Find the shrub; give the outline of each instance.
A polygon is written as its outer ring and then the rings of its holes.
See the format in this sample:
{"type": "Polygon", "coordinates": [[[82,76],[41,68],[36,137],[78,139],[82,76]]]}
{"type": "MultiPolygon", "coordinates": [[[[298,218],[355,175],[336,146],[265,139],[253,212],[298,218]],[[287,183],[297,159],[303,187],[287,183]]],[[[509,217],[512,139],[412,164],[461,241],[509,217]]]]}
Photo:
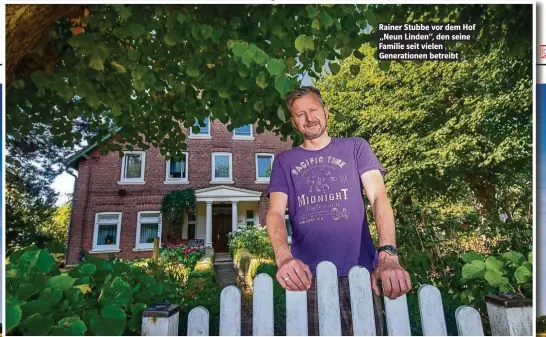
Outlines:
{"type": "Polygon", "coordinates": [[[254,226],[240,226],[237,232],[229,234],[229,246],[231,255],[235,258],[236,251],[245,250],[257,257],[267,259],[274,259],[274,254],[268,234],[266,229],[262,227],[258,228],[254,226]]]}

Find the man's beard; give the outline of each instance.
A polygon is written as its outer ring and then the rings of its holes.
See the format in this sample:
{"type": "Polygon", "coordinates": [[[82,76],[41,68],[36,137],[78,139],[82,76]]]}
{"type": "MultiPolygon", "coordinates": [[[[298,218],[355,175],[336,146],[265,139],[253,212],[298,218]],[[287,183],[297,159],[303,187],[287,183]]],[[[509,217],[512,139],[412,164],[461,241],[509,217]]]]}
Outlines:
{"type": "Polygon", "coordinates": [[[317,131],[307,131],[304,127],[304,132],[302,132],[304,139],[309,140],[313,140],[318,138],[323,135],[326,129],[326,126],[323,127],[320,122],[317,121],[316,124],[318,124],[319,127],[317,131]]]}

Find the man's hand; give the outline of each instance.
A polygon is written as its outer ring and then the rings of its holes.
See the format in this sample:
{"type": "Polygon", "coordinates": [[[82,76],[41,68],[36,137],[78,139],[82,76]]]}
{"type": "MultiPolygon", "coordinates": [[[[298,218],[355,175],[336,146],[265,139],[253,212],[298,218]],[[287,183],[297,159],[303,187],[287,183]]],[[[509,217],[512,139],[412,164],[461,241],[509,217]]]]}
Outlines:
{"type": "Polygon", "coordinates": [[[290,257],[285,260],[278,262],[278,270],[276,277],[278,281],[284,289],[295,291],[301,291],[308,290],[311,286],[312,273],[311,272],[308,265],[304,264],[301,260],[295,259],[292,257],[290,257]]]}
{"type": "Polygon", "coordinates": [[[399,263],[397,256],[391,256],[385,252],[381,252],[379,255],[379,262],[377,268],[372,272],[371,277],[372,288],[377,295],[380,296],[380,290],[378,285],[378,281],[381,280],[383,285],[384,295],[393,300],[402,295],[405,294],[411,290],[412,286],[409,274],[399,263]]]}

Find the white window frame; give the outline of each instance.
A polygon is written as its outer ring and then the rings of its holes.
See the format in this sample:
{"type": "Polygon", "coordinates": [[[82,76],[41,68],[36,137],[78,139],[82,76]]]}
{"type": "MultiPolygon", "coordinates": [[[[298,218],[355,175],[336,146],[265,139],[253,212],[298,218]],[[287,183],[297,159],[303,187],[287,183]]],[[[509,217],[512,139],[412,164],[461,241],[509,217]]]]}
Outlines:
{"type": "Polygon", "coordinates": [[[208,133],[206,134],[194,134],[193,131],[193,126],[197,123],[195,123],[189,128],[190,132],[188,138],[193,139],[211,139],[211,130],[212,126],[211,125],[211,121],[210,117],[206,117],[205,120],[208,120],[208,133]]]}
{"type": "Polygon", "coordinates": [[[169,176],[170,166],[171,160],[166,160],[166,174],[164,184],[186,184],[190,181],[188,180],[189,174],[189,167],[188,163],[189,161],[189,157],[188,152],[182,152],[185,156],[185,172],[186,177],[184,178],[170,178],[169,176]]]}
{"type": "Polygon", "coordinates": [[[158,211],[142,211],[137,213],[137,229],[136,234],[135,249],[142,250],[152,250],[153,248],[153,243],[140,243],[140,237],[141,223],[142,225],[141,219],[141,215],[144,214],[157,214],[158,216],[158,231],[159,243],[161,246],[161,224],[162,220],[161,213],[158,211]]]}
{"type": "Polygon", "coordinates": [[[92,245],[92,249],[91,253],[94,252],[119,252],[120,243],[121,237],[122,212],[99,212],[95,214],[94,229],[93,240],[92,245]],[[112,245],[97,245],[98,233],[99,225],[103,225],[101,224],[107,225],[116,224],[117,226],[116,240],[116,244],[112,245]],[[98,220],[100,215],[118,215],[118,221],[114,222],[115,221],[104,221],[99,224],[98,220]]]}
{"type": "Polygon", "coordinates": [[[188,220],[186,229],[185,233],[185,237],[184,239],[188,240],[192,240],[192,239],[189,239],[189,225],[192,224],[194,225],[194,237],[193,239],[196,239],[197,237],[197,222],[198,218],[197,209],[195,212],[195,220],[190,221],[188,215],[188,220]]]}
{"type": "MultiPolygon", "coordinates": [[[[291,221],[290,220],[289,214],[287,209],[285,212],[285,227],[286,225],[286,220],[287,220],[291,221]]],[[[292,238],[290,234],[289,236],[287,232],[287,236],[288,242],[290,245],[292,242],[292,238]]]]}
{"type": "MultiPolygon", "coordinates": [[[[236,134],[236,130],[234,127],[233,131],[233,134],[232,139],[235,140],[252,140],[256,139],[254,137],[253,124],[248,124],[250,127],[250,135],[238,135],[236,134]]],[[[242,125],[245,126],[247,125],[242,125]]]]}
{"type": "Polygon", "coordinates": [[[234,183],[233,178],[233,168],[232,157],[232,153],[228,152],[212,152],[211,154],[212,158],[211,163],[212,161],[211,172],[211,182],[209,183],[234,183]],[[227,178],[216,178],[215,175],[215,166],[216,158],[214,158],[218,155],[225,155],[229,156],[229,177],[227,178]]]}
{"type": "Polygon", "coordinates": [[[275,154],[271,153],[256,153],[255,156],[255,173],[256,179],[255,183],[259,184],[268,183],[270,182],[270,177],[259,177],[258,158],[258,156],[270,156],[271,158],[271,167],[273,164],[275,154]]]}
{"type": "Polygon", "coordinates": [[[118,184],[144,184],[145,182],[144,178],[145,176],[146,153],[145,151],[144,151],[124,151],[124,156],[122,157],[122,161],[120,181],[119,180],[118,184]],[[141,177],[142,178],[125,178],[125,174],[127,154],[139,154],[142,156],[141,177]]]}

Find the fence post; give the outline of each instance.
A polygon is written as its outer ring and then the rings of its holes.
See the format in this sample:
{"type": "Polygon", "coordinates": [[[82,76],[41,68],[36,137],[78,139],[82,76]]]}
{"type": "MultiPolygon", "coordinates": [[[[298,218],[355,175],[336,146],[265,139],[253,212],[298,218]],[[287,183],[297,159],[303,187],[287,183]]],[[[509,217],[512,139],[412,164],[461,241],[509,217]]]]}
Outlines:
{"type": "Polygon", "coordinates": [[[156,261],[158,260],[159,256],[159,237],[155,237],[154,239],[153,248],[153,260],[156,261]]]}
{"type": "Polygon", "coordinates": [[[179,313],[179,309],[178,305],[167,303],[157,303],[144,310],[142,314],[142,321],[141,336],[178,336],[179,313]]]}
{"type": "Polygon", "coordinates": [[[492,335],[501,336],[524,336],[533,335],[532,323],[533,319],[532,300],[523,297],[519,295],[509,294],[502,294],[498,295],[487,295],[485,299],[490,322],[492,335]]]}

